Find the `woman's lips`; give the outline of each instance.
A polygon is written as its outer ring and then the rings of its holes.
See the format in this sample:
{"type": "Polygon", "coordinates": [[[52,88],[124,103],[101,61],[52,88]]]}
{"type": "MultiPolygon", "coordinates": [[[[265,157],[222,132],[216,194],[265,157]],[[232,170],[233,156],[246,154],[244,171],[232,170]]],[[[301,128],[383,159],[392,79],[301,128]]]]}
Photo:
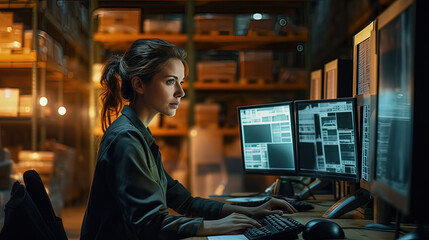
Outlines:
{"type": "Polygon", "coordinates": [[[175,109],[177,109],[179,107],[179,103],[170,103],[169,106],[175,109]]]}

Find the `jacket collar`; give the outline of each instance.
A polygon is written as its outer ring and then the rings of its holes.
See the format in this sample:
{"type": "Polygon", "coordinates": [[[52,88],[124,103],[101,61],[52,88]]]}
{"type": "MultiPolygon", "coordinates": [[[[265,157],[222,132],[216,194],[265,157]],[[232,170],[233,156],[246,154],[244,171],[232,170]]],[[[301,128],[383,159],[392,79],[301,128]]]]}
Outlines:
{"type": "Polygon", "coordinates": [[[145,139],[145,140],[148,144],[150,147],[154,142],[154,140],[152,134],[149,129],[150,128],[145,127],[141,120],[140,120],[136,114],[132,109],[132,108],[127,105],[126,105],[121,112],[122,114],[123,115],[128,118],[132,125],[136,127],[143,135],[145,139]]]}

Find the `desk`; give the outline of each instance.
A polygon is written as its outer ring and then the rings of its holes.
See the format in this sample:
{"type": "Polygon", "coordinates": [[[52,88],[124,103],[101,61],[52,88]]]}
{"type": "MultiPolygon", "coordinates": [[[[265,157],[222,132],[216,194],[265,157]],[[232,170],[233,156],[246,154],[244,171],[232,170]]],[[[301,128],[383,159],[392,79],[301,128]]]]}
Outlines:
{"type": "MultiPolygon", "coordinates": [[[[317,200],[307,200],[314,205],[315,209],[305,212],[301,212],[293,214],[286,214],[293,218],[301,223],[305,225],[308,221],[319,218],[322,219],[321,217],[326,210],[335,203],[332,197],[322,196],[316,196],[317,200]]],[[[362,240],[369,239],[373,239],[382,240],[386,239],[390,240],[394,238],[395,233],[374,231],[360,229],[344,229],[346,239],[362,240]]],[[[372,220],[356,219],[352,217],[354,217],[353,212],[349,212],[338,219],[328,219],[338,223],[342,227],[365,227],[366,224],[374,222],[372,220]]],[[[188,238],[185,240],[207,240],[207,237],[193,237],[192,238],[188,238]]],[[[299,234],[298,239],[303,239],[301,234],[299,234]]],[[[223,201],[217,198],[213,200],[218,200],[223,201]]]]}

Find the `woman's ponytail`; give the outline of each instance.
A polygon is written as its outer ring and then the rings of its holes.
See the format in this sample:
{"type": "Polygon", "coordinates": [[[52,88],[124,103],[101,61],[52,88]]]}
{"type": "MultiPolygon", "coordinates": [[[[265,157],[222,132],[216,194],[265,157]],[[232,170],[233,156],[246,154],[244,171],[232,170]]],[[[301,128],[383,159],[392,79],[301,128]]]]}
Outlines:
{"type": "Polygon", "coordinates": [[[100,82],[102,89],[100,96],[102,102],[101,117],[102,130],[105,132],[107,128],[112,122],[112,116],[118,116],[122,108],[121,85],[121,80],[119,74],[119,69],[120,65],[121,57],[117,56],[114,56],[109,59],[103,70],[103,73],[100,82]]]}

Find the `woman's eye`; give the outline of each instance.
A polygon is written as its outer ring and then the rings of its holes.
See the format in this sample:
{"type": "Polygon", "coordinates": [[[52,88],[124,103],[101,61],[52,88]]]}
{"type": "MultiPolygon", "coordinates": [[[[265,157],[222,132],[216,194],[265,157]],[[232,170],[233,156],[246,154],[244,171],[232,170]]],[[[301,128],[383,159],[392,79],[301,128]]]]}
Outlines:
{"type": "Polygon", "coordinates": [[[167,79],[167,84],[174,84],[174,80],[173,79],[169,79],[168,81],[167,79]]]}
{"type": "Polygon", "coordinates": [[[183,85],[184,83],[184,81],[182,81],[181,80],[180,85],[183,85]]]}

